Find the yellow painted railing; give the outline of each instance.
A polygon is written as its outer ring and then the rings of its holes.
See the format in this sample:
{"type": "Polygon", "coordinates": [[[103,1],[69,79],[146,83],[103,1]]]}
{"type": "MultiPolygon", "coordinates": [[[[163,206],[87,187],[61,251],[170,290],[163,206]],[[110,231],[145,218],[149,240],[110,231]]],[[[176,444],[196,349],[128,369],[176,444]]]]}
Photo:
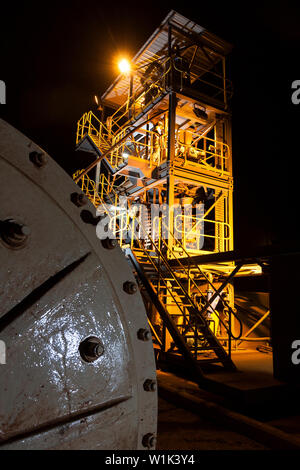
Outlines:
{"type": "MultiPolygon", "coordinates": [[[[118,195],[115,191],[113,182],[108,179],[104,174],[101,173],[98,187],[97,189],[95,181],[91,179],[88,175],[84,175],[79,181],[79,185],[81,189],[91,202],[97,207],[102,204],[105,196],[110,196],[111,201],[110,202],[116,206],[118,205],[118,195]]],[[[79,170],[73,174],[74,181],[84,170],[79,170]]]]}
{"type": "MultiPolygon", "coordinates": [[[[98,188],[96,188],[96,183],[86,175],[80,180],[80,186],[82,190],[93,204],[97,207],[101,204],[110,217],[110,230],[120,241],[121,246],[129,233],[132,245],[138,235],[136,231],[137,220],[134,216],[134,213],[119,206],[119,196],[115,189],[114,182],[109,180],[104,174],[101,173],[98,188]]],[[[174,218],[174,236],[185,250],[200,251],[204,249],[203,247],[205,239],[211,239],[215,241],[215,246],[218,246],[218,242],[222,240],[225,251],[227,250],[232,236],[230,224],[225,222],[208,219],[206,214],[197,217],[192,215],[178,214],[174,218]],[[208,232],[209,227],[211,233],[208,232]]],[[[155,240],[161,237],[158,227],[160,218],[156,215],[151,222],[151,231],[155,240]]],[[[73,174],[73,179],[77,178],[83,170],[80,170],[73,174]]],[[[167,233],[164,233],[164,237],[168,237],[169,231],[167,227],[167,233]]]]}
{"type": "Polygon", "coordinates": [[[185,249],[201,251],[203,248],[205,239],[213,239],[218,244],[219,241],[223,241],[224,247],[231,238],[231,228],[229,224],[225,222],[209,219],[205,217],[199,217],[188,215],[176,215],[174,219],[174,234],[181,236],[182,244],[185,249]],[[209,228],[212,233],[207,233],[209,228]]]}
{"type": "Polygon", "coordinates": [[[230,148],[226,143],[188,131],[185,131],[185,137],[192,143],[188,144],[181,140],[181,136],[179,134],[176,139],[176,162],[183,161],[184,163],[193,162],[200,164],[207,169],[217,170],[217,171],[222,173],[228,170],[228,163],[230,156],[230,148]]]}
{"type": "MultiPolygon", "coordinates": [[[[102,122],[90,111],[83,116],[78,122],[76,142],[78,143],[85,135],[89,135],[100,150],[106,151],[113,145],[113,150],[107,154],[106,158],[112,167],[116,168],[125,163],[128,157],[132,156],[149,162],[149,167],[156,166],[167,159],[167,134],[141,128],[136,135],[130,134],[126,140],[127,126],[115,135],[109,132],[102,122]]],[[[176,136],[175,147],[175,162],[186,164],[191,162],[199,164],[205,168],[222,173],[227,170],[228,163],[230,156],[230,150],[228,145],[214,139],[187,131],[184,132],[187,140],[191,141],[190,145],[184,142],[179,134],[176,136]]]]}
{"type": "Polygon", "coordinates": [[[101,148],[107,149],[110,147],[111,143],[110,143],[113,136],[111,131],[104,125],[92,111],[89,111],[82,116],[77,123],[76,144],[78,144],[86,135],[90,136],[98,147],[101,148]]]}
{"type": "MultiPolygon", "coordinates": [[[[162,94],[166,91],[168,75],[171,68],[171,63],[169,57],[159,61],[153,61],[153,63],[158,62],[163,71],[162,75],[155,81],[151,81],[151,87],[146,88],[141,85],[134,89],[133,96],[128,96],[127,101],[118,108],[112,116],[113,123],[118,126],[120,130],[128,126],[129,123],[134,120],[154,101],[162,94]]],[[[150,62],[146,64],[149,66],[150,62]]]]}
{"type": "MultiPolygon", "coordinates": [[[[139,129],[137,139],[132,133],[128,138],[123,140],[120,144],[115,147],[108,158],[109,162],[113,167],[117,167],[126,161],[129,156],[145,160],[149,163],[149,167],[158,165],[163,161],[167,159],[167,134],[159,134],[153,130],[139,129]]],[[[114,144],[115,144],[126,136],[126,128],[114,138],[114,144]]]]}

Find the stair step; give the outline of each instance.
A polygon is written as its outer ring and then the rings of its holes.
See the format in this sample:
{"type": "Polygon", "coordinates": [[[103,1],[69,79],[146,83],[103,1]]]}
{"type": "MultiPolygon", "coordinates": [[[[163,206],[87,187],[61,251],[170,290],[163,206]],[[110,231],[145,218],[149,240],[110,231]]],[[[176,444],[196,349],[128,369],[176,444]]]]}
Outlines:
{"type": "Polygon", "coordinates": [[[205,358],[201,359],[197,358],[197,363],[218,363],[223,362],[218,358],[205,358]]]}
{"type": "MultiPolygon", "coordinates": [[[[187,296],[183,295],[180,295],[176,294],[176,298],[184,298],[187,296]]],[[[161,297],[167,297],[171,295],[172,294],[161,294],[161,297]]]]}
{"type": "Polygon", "coordinates": [[[165,306],[170,307],[189,307],[192,305],[188,304],[183,304],[177,303],[179,304],[173,303],[171,304],[164,304],[165,306]]]}
{"type": "MultiPolygon", "coordinates": [[[[172,317],[182,317],[182,314],[180,313],[170,313],[168,314],[172,317]]],[[[183,326],[181,325],[176,325],[179,326],[183,326]]]]}
{"type": "Polygon", "coordinates": [[[172,335],[175,335],[177,347],[182,348],[182,334],[186,340],[191,339],[195,339],[195,345],[191,346],[187,345],[188,351],[185,352],[189,356],[189,350],[191,351],[190,355],[195,356],[192,352],[199,353],[205,351],[211,352],[214,356],[206,358],[201,358],[197,357],[197,362],[202,363],[208,363],[217,362],[229,367],[234,367],[232,362],[223,346],[219,342],[217,338],[209,328],[205,319],[199,312],[189,294],[185,292],[185,287],[182,283],[182,278],[176,279],[175,274],[170,278],[169,265],[162,260],[159,268],[158,264],[153,265],[147,256],[150,256],[155,261],[159,259],[152,250],[153,256],[150,251],[146,252],[142,248],[136,250],[132,249],[135,260],[134,265],[147,290],[150,297],[155,304],[158,303],[157,308],[161,317],[164,321],[168,322],[168,316],[164,316],[168,313],[173,320],[174,325],[168,326],[172,335]],[[184,313],[184,308],[188,314],[194,314],[196,322],[188,322],[182,325],[176,325],[176,319],[182,317],[184,313]],[[168,288],[176,293],[172,301],[172,295],[168,292],[168,288]],[[177,313],[170,313],[172,307],[177,313]],[[164,286],[163,283],[169,283],[168,287],[164,286]],[[188,333],[184,333],[186,330],[193,329],[188,333]],[[163,291],[162,295],[159,291],[163,291]],[[204,346],[204,342],[208,345],[204,346]],[[161,277],[161,284],[159,280],[161,277]]]}
{"type": "MultiPolygon", "coordinates": [[[[177,287],[179,288],[172,287],[172,290],[178,290],[181,288],[177,287]]],[[[161,285],[160,288],[168,289],[164,286],[164,285],[161,285]]],[[[155,285],[156,288],[159,286],[155,285]]],[[[166,295],[170,295],[172,294],[168,294],[166,295]]],[[[161,294],[164,295],[166,294],[161,294]]]]}

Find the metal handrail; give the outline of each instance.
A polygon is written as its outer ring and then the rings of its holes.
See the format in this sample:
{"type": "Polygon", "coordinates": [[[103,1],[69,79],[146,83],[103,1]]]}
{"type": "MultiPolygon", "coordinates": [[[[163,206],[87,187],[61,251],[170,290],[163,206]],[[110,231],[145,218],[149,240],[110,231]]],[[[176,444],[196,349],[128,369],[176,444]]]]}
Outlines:
{"type": "MultiPolygon", "coordinates": [[[[212,238],[218,240],[229,241],[231,238],[231,229],[230,224],[225,222],[208,219],[204,216],[203,217],[199,217],[188,215],[179,214],[175,216],[174,223],[174,229],[182,233],[185,243],[192,243],[192,240],[189,240],[189,236],[193,235],[196,236],[196,242],[197,240],[198,227],[204,223],[209,223],[215,225],[213,226],[222,227],[225,234],[221,236],[202,233],[200,228],[199,232],[200,236],[198,239],[205,238],[212,238]],[[186,219],[191,219],[191,223],[195,222],[192,228],[188,231],[185,230],[185,226],[189,223],[185,223],[186,219]],[[227,230],[228,235],[226,237],[225,232],[227,230]],[[178,219],[181,219],[181,222],[178,222],[178,219]]],[[[197,246],[197,249],[201,249],[201,248],[197,246]]]]}
{"type": "MultiPolygon", "coordinates": [[[[223,299],[221,295],[219,295],[220,300],[224,303],[239,323],[240,327],[240,334],[236,337],[230,332],[231,338],[237,340],[241,338],[242,332],[242,323],[226,300],[223,299]]],[[[168,231],[168,232],[172,237],[174,241],[178,244],[185,254],[188,260],[190,256],[181,243],[168,228],[165,224],[163,224],[168,231]]],[[[180,269],[184,271],[188,276],[190,267],[187,272],[184,266],[180,261],[180,258],[176,256],[174,251],[169,249],[168,245],[168,251],[177,261],[180,266],[180,269]]],[[[217,290],[206,275],[200,268],[197,264],[197,268],[199,272],[206,280],[216,293],[217,290]]],[[[229,335],[229,331],[226,326],[220,318],[216,310],[211,307],[214,312],[217,316],[223,325],[229,335]]],[[[192,277],[191,278],[195,286],[202,297],[205,297],[192,277]]]]}
{"type": "MultiPolygon", "coordinates": [[[[146,236],[159,257],[163,262],[169,273],[173,278],[178,286],[186,296],[192,307],[197,311],[197,308],[193,301],[180,282],[169,265],[166,259],[158,247],[154,242],[148,233],[147,233],[142,226],[146,236]]],[[[185,307],[182,306],[175,297],[173,291],[166,280],[162,276],[161,280],[170,294],[176,304],[186,320],[187,318],[185,311],[185,307]]],[[[139,246],[147,257],[158,274],[159,272],[159,268],[154,262],[149,252],[143,245],[138,237],[136,240],[139,246]]],[[[201,318],[202,322],[205,320],[201,318]]],[[[151,285],[153,285],[150,280],[151,285]]],[[[204,325],[205,327],[205,322],[204,325]]]]}
{"type": "Polygon", "coordinates": [[[197,163],[205,166],[209,169],[217,170],[222,172],[227,171],[226,164],[230,157],[230,148],[227,144],[208,137],[199,135],[189,131],[185,131],[186,134],[194,135],[196,136],[193,142],[190,144],[180,141],[180,137],[178,136],[176,144],[176,152],[175,161],[177,160],[184,159],[185,165],[188,160],[194,162],[196,157],[198,159],[197,163]],[[201,140],[203,143],[203,149],[195,145],[201,140]],[[207,144],[211,143],[212,149],[207,148],[207,144]],[[220,168],[218,168],[217,164],[220,164],[220,168]],[[195,156],[192,155],[194,152],[195,156]]]}
{"type": "MultiPolygon", "coordinates": [[[[139,134],[144,134],[143,139],[151,141],[147,143],[140,140],[137,140],[131,135],[114,148],[110,156],[110,163],[113,165],[118,166],[126,160],[127,156],[123,156],[128,153],[128,156],[133,156],[149,162],[149,167],[159,164],[161,160],[167,157],[166,153],[167,147],[167,134],[156,135],[158,134],[151,130],[139,129],[139,134]],[[155,158],[155,153],[157,148],[154,142],[156,138],[160,138],[159,153],[159,157],[155,158]],[[132,147],[134,150],[132,153],[132,147]]],[[[121,140],[126,135],[127,127],[115,139],[114,144],[116,144],[117,140],[121,140]]]]}
{"type": "MultiPolygon", "coordinates": [[[[178,301],[174,295],[174,293],[167,281],[162,277],[160,280],[164,285],[164,286],[167,290],[171,296],[177,307],[178,307],[186,321],[190,322],[186,314],[185,309],[178,301]]],[[[143,246],[138,239],[138,243],[140,247],[146,255],[151,264],[159,275],[160,272],[158,266],[155,264],[152,258],[149,253],[143,246]]],[[[152,282],[148,279],[149,282],[156,293],[158,296],[158,290],[154,287],[152,282]]],[[[195,332],[195,328],[193,329],[193,325],[190,326],[195,332]]]]}
{"type": "Polygon", "coordinates": [[[90,137],[97,138],[99,145],[101,140],[108,146],[110,145],[107,139],[110,133],[109,131],[102,121],[100,121],[96,115],[91,111],[87,112],[78,120],[77,124],[76,145],[85,135],[89,135],[90,137]]]}
{"type": "MultiPolygon", "coordinates": [[[[119,242],[122,247],[124,229],[129,232],[128,228],[131,223],[131,246],[134,252],[134,242],[135,240],[158,273],[160,271],[154,262],[149,252],[144,246],[139,238],[135,237],[135,230],[136,217],[131,217],[127,212],[125,224],[123,222],[125,218],[121,217],[121,228],[117,222],[118,216],[112,216],[103,199],[104,184],[108,186],[110,182],[103,173],[102,191],[101,198],[98,192],[99,202],[110,217],[110,228],[115,236],[119,234],[119,242]]],[[[150,242],[152,247],[162,261],[165,267],[185,296],[191,307],[197,312],[198,308],[188,292],[179,280],[159,247],[145,230],[142,224],[138,224],[150,242]]],[[[193,277],[191,277],[189,271],[180,263],[180,258],[175,255],[174,251],[170,249],[166,241],[160,237],[158,243],[166,248],[167,256],[169,255],[177,260],[181,268],[188,277],[202,299],[207,300],[199,288],[193,277]]],[[[92,186],[94,196],[96,192],[95,184],[86,174],[82,180],[81,187],[90,199],[94,198],[90,193],[89,186],[92,186]]],[[[166,281],[162,278],[164,284],[183,316],[187,320],[185,309],[178,301],[174,295],[174,293],[166,281]]],[[[210,308],[215,314],[225,329],[229,338],[238,339],[242,336],[242,329],[239,336],[235,337],[221,318],[217,310],[210,306],[210,308]]],[[[105,192],[106,196],[110,199],[112,205],[116,206],[119,197],[112,187],[109,192],[105,192]],[[112,191],[115,196],[115,201],[112,201],[110,195],[112,191]]],[[[190,256],[178,239],[170,231],[160,218],[159,219],[161,225],[160,232],[163,225],[176,242],[185,253],[188,258],[190,256]]],[[[240,319],[236,316],[234,312],[224,299],[219,295],[220,299],[227,307],[241,325],[240,319]]],[[[216,292],[216,290],[213,285],[209,280],[205,273],[197,266],[198,270],[216,292]]],[[[84,170],[79,170],[73,176],[74,179],[84,170]]]]}
{"type": "MultiPolygon", "coordinates": [[[[117,124],[122,130],[124,126],[128,126],[129,123],[136,117],[135,112],[135,107],[138,103],[138,109],[140,114],[142,109],[147,107],[156,97],[149,101],[146,105],[140,104],[149,90],[145,90],[143,86],[137,88],[134,94],[136,98],[128,96],[126,100],[115,112],[111,117],[114,124],[117,124]],[[131,116],[122,126],[118,125],[119,121],[126,116],[130,110],[131,116]]],[[[171,69],[171,62],[168,56],[159,64],[164,67],[169,62],[167,70],[165,70],[163,74],[157,81],[152,83],[152,87],[156,86],[159,84],[163,84],[162,89],[166,90],[166,78],[169,73],[171,69]]],[[[156,60],[152,62],[158,62],[156,60]]]]}

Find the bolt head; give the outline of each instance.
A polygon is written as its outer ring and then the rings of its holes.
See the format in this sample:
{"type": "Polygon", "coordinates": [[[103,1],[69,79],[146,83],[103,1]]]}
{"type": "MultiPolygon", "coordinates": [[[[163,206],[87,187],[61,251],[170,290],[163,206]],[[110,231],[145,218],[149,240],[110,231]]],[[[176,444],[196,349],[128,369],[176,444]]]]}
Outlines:
{"type": "Polygon", "coordinates": [[[83,209],[80,214],[80,216],[84,223],[89,224],[95,226],[97,225],[100,219],[100,217],[95,217],[89,210],[83,209]]]}
{"type": "Polygon", "coordinates": [[[156,437],[153,433],[149,433],[145,435],[144,434],[142,441],[143,446],[148,448],[152,448],[155,447],[156,443],[156,437]]]}
{"type": "Polygon", "coordinates": [[[85,339],[80,343],[79,348],[79,352],[82,359],[86,362],[93,362],[95,361],[104,354],[104,347],[100,339],[96,337],[92,336],[85,339]]]}
{"type": "Polygon", "coordinates": [[[104,352],[104,348],[102,344],[98,343],[94,348],[94,354],[96,358],[97,356],[97,358],[101,356],[104,352]]]}
{"type": "Polygon", "coordinates": [[[80,193],[77,193],[75,192],[71,194],[71,200],[77,207],[81,207],[87,204],[87,198],[84,194],[80,193]]]}
{"type": "Polygon", "coordinates": [[[106,249],[114,249],[118,244],[118,243],[117,239],[113,239],[107,238],[103,240],[101,240],[102,246],[106,249]]]}
{"type": "Polygon", "coordinates": [[[126,293],[131,295],[137,292],[137,284],[131,281],[126,281],[123,285],[123,289],[126,293]]]}
{"type": "Polygon", "coordinates": [[[42,152],[32,151],[31,153],[30,151],[29,157],[30,161],[37,167],[40,168],[44,166],[47,162],[47,158],[45,154],[42,152]]]}
{"type": "Polygon", "coordinates": [[[22,236],[23,234],[26,238],[27,237],[31,234],[31,230],[28,226],[24,225],[22,226],[21,227],[22,236]]]}
{"type": "Polygon", "coordinates": [[[151,379],[148,379],[144,382],[143,387],[145,391],[147,391],[151,392],[155,392],[157,387],[156,381],[151,379]]]}
{"type": "Polygon", "coordinates": [[[141,329],[138,330],[137,335],[138,339],[140,339],[142,341],[149,341],[151,338],[151,334],[149,330],[141,328],[141,329]]]}
{"type": "Polygon", "coordinates": [[[27,226],[17,222],[12,219],[8,219],[0,222],[0,237],[7,247],[15,249],[22,248],[25,244],[31,232],[30,228],[27,226]]]}

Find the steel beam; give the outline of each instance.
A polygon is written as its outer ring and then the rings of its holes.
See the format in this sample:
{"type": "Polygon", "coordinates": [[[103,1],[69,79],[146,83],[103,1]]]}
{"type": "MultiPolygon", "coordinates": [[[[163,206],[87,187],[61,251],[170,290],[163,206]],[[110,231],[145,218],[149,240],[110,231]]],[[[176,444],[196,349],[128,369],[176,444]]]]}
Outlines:
{"type": "Polygon", "coordinates": [[[223,252],[201,255],[191,256],[180,258],[180,263],[176,260],[170,260],[170,265],[176,267],[181,265],[193,267],[193,266],[202,265],[213,263],[223,263],[234,262],[242,264],[246,264],[256,262],[260,259],[267,259],[271,257],[279,257],[288,254],[300,255],[299,245],[294,244],[288,247],[284,246],[278,246],[268,245],[256,248],[248,251],[242,250],[235,250],[223,252]]]}

